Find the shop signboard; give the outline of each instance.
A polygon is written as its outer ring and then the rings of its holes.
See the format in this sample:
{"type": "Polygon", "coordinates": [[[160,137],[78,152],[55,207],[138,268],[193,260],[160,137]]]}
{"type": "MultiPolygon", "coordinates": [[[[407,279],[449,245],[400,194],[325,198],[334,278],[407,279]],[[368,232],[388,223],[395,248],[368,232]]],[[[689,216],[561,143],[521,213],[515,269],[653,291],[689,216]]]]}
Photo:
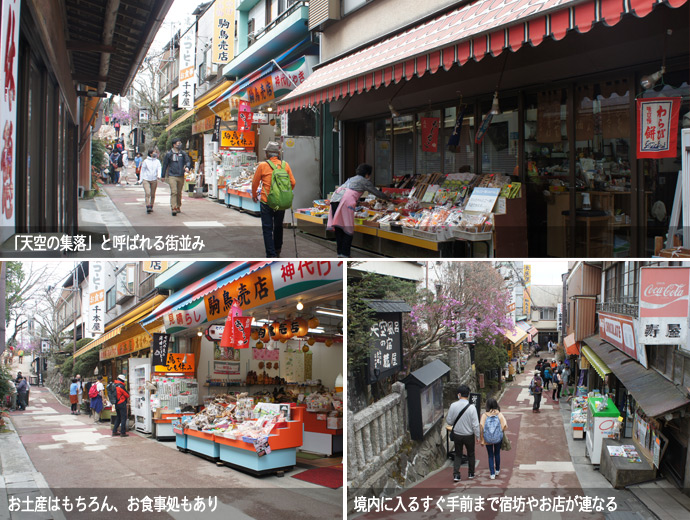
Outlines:
{"type": "Polygon", "coordinates": [[[175,373],[180,373],[193,374],[195,370],[195,358],[194,354],[190,353],[185,354],[181,353],[169,353],[165,365],[154,365],[154,372],[175,373]]]}
{"type": "Polygon", "coordinates": [[[268,124],[269,120],[268,113],[262,112],[257,112],[252,115],[254,116],[253,117],[252,122],[255,124],[268,124]]]}
{"type": "Polygon", "coordinates": [[[104,333],[105,305],[105,268],[102,262],[95,261],[90,263],[89,282],[89,329],[92,334],[97,335],[104,333]]]}
{"type": "MultiPolygon", "coordinates": [[[[217,116],[212,116],[203,120],[204,121],[213,121],[213,129],[212,142],[220,142],[221,124],[222,120],[221,117],[216,115],[217,116]]],[[[204,131],[204,129],[199,129],[198,132],[204,131]]]]}
{"type": "Polygon", "coordinates": [[[637,98],[637,158],[652,158],[677,157],[677,147],[679,112],[682,98],[656,97],[654,98],[637,98]]]}
{"type": "Polygon", "coordinates": [[[167,332],[172,333],[199,325],[208,321],[204,302],[200,300],[180,309],[168,312],[163,316],[164,326],[167,332]]]}
{"type": "Polygon", "coordinates": [[[194,109],[194,92],[196,81],[195,57],[196,53],[196,36],[194,28],[190,28],[180,39],[179,88],[178,107],[183,109],[190,110],[194,109]]]}
{"type": "Polygon", "coordinates": [[[637,327],[634,319],[629,316],[605,312],[599,312],[599,332],[601,339],[605,340],[632,358],[636,360],[646,367],[647,363],[646,355],[643,345],[637,343],[635,331],[637,327]]]}
{"type": "Polygon", "coordinates": [[[101,361],[129,354],[148,348],[152,345],[152,336],[149,334],[164,333],[163,327],[157,327],[149,332],[144,332],[110,346],[101,349],[99,356],[100,361],[101,361]]]}
{"type": "Polygon", "coordinates": [[[0,193],[1,198],[0,239],[2,243],[14,233],[15,223],[15,207],[14,187],[16,175],[17,156],[14,145],[17,141],[16,137],[17,123],[17,105],[18,59],[20,23],[20,0],[2,0],[0,23],[0,53],[3,65],[0,75],[0,81],[3,86],[4,95],[0,97],[0,130],[2,134],[0,141],[0,168],[2,172],[2,185],[0,193]]]}
{"type": "Polygon", "coordinates": [[[253,149],[255,145],[255,133],[252,131],[235,131],[225,130],[221,132],[221,137],[220,148],[232,148],[253,149]]]}
{"type": "Polygon", "coordinates": [[[296,60],[274,72],[270,75],[256,81],[251,84],[244,90],[239,92],[239,96],[247,100],[252,107],[256,107],[264,104],[288,94],[300,85],[309,77],[316,62],[316,57],[312,56],[303,56],[296,60]]]}
{"type": "Polygon", "coordinates": [[[370,384],[386,378],[393,375],[402,369],[402,313],[376,313],[376,322],[371,326],[370,335],[371,346],[368,370],[370,384]]]}
{"type": "Polygon", "coordinates": [[[159,261],[142,261],[142,271],[149,273],[161,273],[166,271],[168,267],[169,263],[167,261],[163,261],[157,260],[159,261]]]}
{"type": "Polygon", "coordinates": [[[235,6],[235,0],[216,0],[214,7],[214,29],[212,43],[212,63],[223,64],[229,63],[234,57],[235,6]]]}
{"type": "Polygon", "coordinates": [[[324,285],[336,282],[341,282],[343,278],[343,263],[334,261],[297,261],[289,262],[273,262],[270,267],[272,275],[274,293],[277,299],[296,294],[324,285]]]}
{"type": "Polygon", "coordinates": [[[209,294],[204,297],[205,313],[210,322],[227,316],[234,301],[244,310],[275,301],[276,297],[274,293],[270,266],[266,266],[241,278],[209,294]]]}
{"type": "Polygon", "coordinates": [[[523,266],[523,277],[524,281],[523,300],[523,314],[527,316],[527,320],[531,318],[531,299],[529,289],[531,285],[531,265],[528,264],[523,266]]]}
{"type": "Polygon", "coordinates": [[[440,118],[424,117],[421,120],[421,147],[423,152],[438,152],[438,141],[440,122],[440,118]]]}
{"type": "Polygon", "coordinates": [[[214,375],[240,375],[240,362],[218,361],[213,361],[213,371],[214,375]]]}
{"type": "Polygon", "coordinates": [[[170,336],[169,334],[158,333],[154,333],[153,336],[152,361],[152,366],[161,365],[165,364],[169,350],[170,336]]]}
{"type": "Polygon", "coordinates": [[[639,318],[640,324],[639,335],[643,344],[652,345],[680,345],[683,350],[690,350],[689,334],[690,326],[690,268],[682,267],[642,267],[640,271],[639,296],[639,318]]]}
{"type": "Polygon", "coordinates": [[[500,192],[500,188],[474,188],[464,211],[483,214],[487,214],[491,213],[495,205],[500,192]]]}
{"type": "Polygon", "coordinates": [[[224,325],[215,324],[208,327],[205,332],[205,337],[210,341],[219,341],[222,337],[224,329],[224,325]]]}

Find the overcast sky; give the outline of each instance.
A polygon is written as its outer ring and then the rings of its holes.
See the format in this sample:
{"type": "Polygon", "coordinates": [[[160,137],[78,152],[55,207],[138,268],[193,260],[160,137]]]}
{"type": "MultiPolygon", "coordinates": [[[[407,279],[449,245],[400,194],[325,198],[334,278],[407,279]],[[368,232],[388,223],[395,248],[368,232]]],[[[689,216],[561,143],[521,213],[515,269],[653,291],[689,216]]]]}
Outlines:
{"type": "Polygon", "coordinates": [[[151,49],[161,50],[171,37],[171,23],[174,28],[173,33],[182,28],[183,30],[187,28],[193,23],[194,19],[192,13],[198,5],[205,3],[199,0],[175,0],[168,13],[163,24],[160,29],[152,45],[151,49]]]}
{"type": "Polygon", "coordinates": [[[532,266],[532,285],[562,285],[562,281],[561,274],[566,273],[568,269],[568,261],[554,261],[526,260],[524,263],[532,266]]]}

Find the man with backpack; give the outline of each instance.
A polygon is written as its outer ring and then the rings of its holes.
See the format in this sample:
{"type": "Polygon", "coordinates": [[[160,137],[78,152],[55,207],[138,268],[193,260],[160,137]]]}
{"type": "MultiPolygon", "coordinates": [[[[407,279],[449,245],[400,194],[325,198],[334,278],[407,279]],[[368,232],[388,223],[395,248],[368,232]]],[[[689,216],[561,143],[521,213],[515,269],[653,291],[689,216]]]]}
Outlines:
{"type": "Polygon", "coordinates": [[[123,437],[127,437],[126,429],[127,425],[127,405],[130,396],[125,387],[125,383],[126,379],[124,375],[119,375],[117,379],[114,381],[115,393],[109,396],[115,405],[116,413],[116,418],[112,432],[112,436],[118,435],[117,430],[119,425],[121,429],[120,435],[123,437]]]}
{"type": "Polygon", "coordinates": [[[110,172],[111,182],[114,184],[119,184],[120,177],[120,173],[121,169],[124,165],[122,152],[115,146],[109,158],[110,172]]]}
{"type": "Polygon", "coordinates": [[[455,445],[455,453],[453,466],[454,470],[453,481],[457,483],[461,480],[460,468],[463,450],[463,446],[466,448],[468,460],[468,479],[473,479],[475,475],[475,443],[479,442],[480,434],[478,417],[476,407],[469,402],[470,388],[466,385],[460,385],[458,388],[458,401],[452,403],[449,409],[446,420],[447,424],[452,426],[450,436],[455,445]]]}
{"type": "Polygon", "coordinates": [[[531,393],[534,397],[533,409],[533,413],[540,413],[540,404],[542,395],[543,387],[543,381],[538,371],[535,371],[529,387],[531,393]]]}
{"type": "Polygon", "coordinates": [[[280,256],[283,243],[283,222],[285,210],[291,208],[295,181],[289,163],[280,160],[280,145],[276,142],[269,142],[264,150],[266,155],[266,161],[260,163],[255,172],[252,184],[252,197],[255,203],[260,200],[260,211],[265,249],[267,258],[275,258],[280,256]],[[259,193],[259,184],[262,188],[259,193]]]}
{"type": "Polygon", "coordinates": [[[551,383],[552,379],[552,370],[550,366],[546,365],[543,369],[543,373],[544,387],[548,392],[549,389],[549,384],[551,383]]]}
{"type": "Polygon", "coordinates": [[[181,149],[182,143],[182,139],[176,138],[173,141],[173,148],[165,154],[162,164],[162,178],[167,180],[171,190],[171,208],[172,216],[176,216],[181,210],[182,193],[185,179],[185,173],[188,172],[191,165],[191,160],[189,156],[185,151],[181,149]]]}

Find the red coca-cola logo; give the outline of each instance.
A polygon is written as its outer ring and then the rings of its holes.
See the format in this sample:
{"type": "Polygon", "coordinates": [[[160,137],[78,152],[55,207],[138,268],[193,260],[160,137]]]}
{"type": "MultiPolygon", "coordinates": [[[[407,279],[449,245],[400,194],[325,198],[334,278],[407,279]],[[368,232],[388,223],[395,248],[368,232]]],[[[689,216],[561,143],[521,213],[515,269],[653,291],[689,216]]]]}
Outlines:
{"type": "Polygon", "coordinates": [[[670,298],[676,298],[684,296],[687,291],[687,284],[670,283],[658,282],[656,283],[647,285],[642,292],[645,297],[670,298]]]}

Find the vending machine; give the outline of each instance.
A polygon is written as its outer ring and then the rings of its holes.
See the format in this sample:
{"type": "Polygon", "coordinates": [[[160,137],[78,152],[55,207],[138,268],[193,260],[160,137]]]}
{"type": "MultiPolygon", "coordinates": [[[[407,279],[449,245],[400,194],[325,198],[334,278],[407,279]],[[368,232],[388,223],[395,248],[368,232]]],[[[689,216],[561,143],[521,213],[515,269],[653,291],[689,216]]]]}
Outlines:
{"type": "Polygon", "coordinates": [[[151,358],[131,358],[129,364],[129,386],[131,410],[135,420],[135,429],[144,433],[152,433],[152,416],[150,404],[150,393],[146,386],[147,381],[149,381],[151,373],[151,358]]]}

